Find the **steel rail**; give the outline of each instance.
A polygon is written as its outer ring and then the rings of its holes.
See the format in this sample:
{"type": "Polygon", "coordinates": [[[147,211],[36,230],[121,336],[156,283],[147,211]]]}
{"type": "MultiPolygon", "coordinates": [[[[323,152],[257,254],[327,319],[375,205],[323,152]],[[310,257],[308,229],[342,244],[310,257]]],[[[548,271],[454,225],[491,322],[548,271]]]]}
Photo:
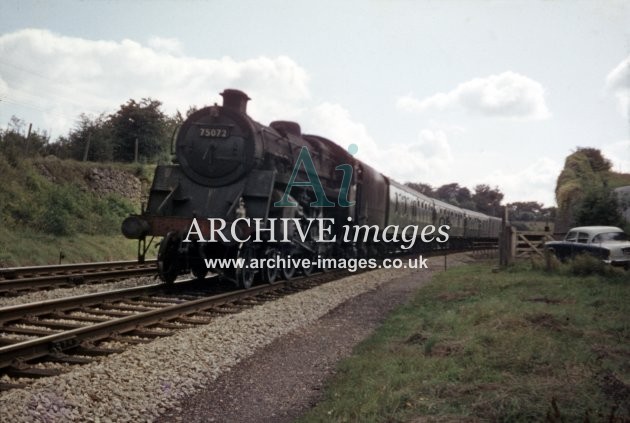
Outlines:
{"type": "Polygon", "coordinates": [[[106,271],[83,273],[56,274],[44,276],[0,280],[0,293],[42,288],[46,287],[62,285],[74,285],[91,281],[114,279],[121,279],[127,277],[156,274],[156,269],[153,267],[139,267],[137,268],[119,269],[106,271]]]}
{"type": "MultiPolygon", "coordinates": [[[[35,316],[70,310],[78,308],[120,299],[128,299],[167,289],[168,287],[163,284],[159,283],[115,290],[62,298],[29,303],[0,308],[0,323],[3,324],[14,320],[18,320],[27,316],[35,316]]],[[[178,286],[183,283],[189,283],[192,281],[182,281],[171,286],[178,286]]]]}
{"type": "Polygon", "coordinates": [[[89,273],[89,270],[108,269],[117,269],[133,267],[142,267],[146,268],[155,267],[156,260],[148,260],[143,263],[139,263],[136,259],[129,261],[113,261],[86,263],[80,263],[53,265],[31,266],[0,268],[0,278],[9,279],[14,279],[27,276],[31,278],[34,274],[39,276],[57,274],[67,274],[79,270],[83,270],[89,273]]]}
{"type": "Polygon", "coordinates": [[[19,366],[21,362],[43,357],[69,349],[80,346],[82,342],[97,341],[109,337],[113,334],[123,334],[144,327],[174,319],[197,312],[204,311],[216,306],[255,296],[272,291],[276,291],[296,282],[296,278],[289,281],[276,282],[272,284],[259,285],[249,289],[235,291],[189,301],[174,305],[164,307],[156,310],[148,311],[54,334],[5,346],[0,348],[0,368],[6,368],[12,366],[19,366]]]}
{"type": "MultiPolygon", "coordinates": [[[[206,311],[214,307],[263,294],[288,288],[295,289],[302,283],[309,286],[313,283],[319,284],[338,278],[348,273],[340,270],[329,272],[319,273],[314,276],[293,278],[291,280],[259,285],[245,290],[234,291],[186,301],[179,304],[167,305],[154,310],[140,311],[135,314],[119,317],[89,325],[51,334],[45,334],[38,338],[18,342],[0,347],[0,369],[21,368],[30,360],[41,359],[97,341],[143,329],[193,314],[206,311]]],[[[60,311],[68,311],[119,299],[132,299],[152,292],[161,291],[168,294],[168,289],[184,287],[187,283],[194,287],[194,280],[187,280],[168,286],[158,284],[41,302],[9,307],[0,310],[0,323],[5,322],[19,321],[35,315],[57,314],[53,318],[59,319],[65,316],[58,317],[60,311]]],[[[438,255],[442,251],[427,255],[438,255]]],[[[42,321],[42,327],[47,324],[42,321]]],[[[73,316],[66,316],[71,320],[73,316]]]]}

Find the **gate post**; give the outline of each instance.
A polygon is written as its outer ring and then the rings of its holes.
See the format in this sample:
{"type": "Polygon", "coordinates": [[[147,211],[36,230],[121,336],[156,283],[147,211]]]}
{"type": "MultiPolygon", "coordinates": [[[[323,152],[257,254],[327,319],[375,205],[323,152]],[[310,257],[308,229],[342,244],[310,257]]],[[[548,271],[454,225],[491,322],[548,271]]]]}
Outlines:
{"type": "Polygon", "coordinates": [[[513,231],[511,226],[508,220],[508,212],[507,207],[504,207],[504,212],[502,217],[501,230],[499,237],[499,266],[504,267],[508,266],[513,260],[515,252],[514,243],[513,231]]]}

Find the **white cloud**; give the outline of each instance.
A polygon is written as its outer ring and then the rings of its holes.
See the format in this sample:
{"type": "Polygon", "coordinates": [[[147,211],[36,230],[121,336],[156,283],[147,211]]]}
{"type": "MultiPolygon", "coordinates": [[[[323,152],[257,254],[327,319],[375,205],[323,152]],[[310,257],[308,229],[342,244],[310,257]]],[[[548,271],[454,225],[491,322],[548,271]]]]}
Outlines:
{"type": "Polygon", "coordinates": [[[58,35],[46,30],[26,29],[0,36],[0,71],[7,86],[2,95],[6,104],[19,104],[44,113],[45,124],[53,129],[53,133],[65,133],[79,114],[83,112],[93,113],[112,112],[129,99],[149,97],[162,101],[165,112],[172,113],[177,109],[184,111],[191,105],[200,106],[220,101],[219,92],[226,88],[238,88],[244,90],[254,101],[250,103],[251,114],[263,122],[278,117],[295,115],[301,102],[309,98],[308,82],[309,77],[306,71],[288,57],[260,57],[237,61],[229,57],[214,59],[201,59],[170,54],[180,48],[177,40],[153,38],[147,47],[133,40],[111,41],[96,41],[58,35]]]}
{"type": "Polygon", "coordinates": [[[447,134],[444,130],[436,129],[422,129],[418,136],[418,141],[408,146],[405,152],[407,159],[416,162],[416,170],[404,178],[407,181],[420,182],[431,179],[433,180],[447,177],[453,164],[453,157],[447,134]]]}
{"type": "MultiPolygon", "coordinates": [[[[47,119],[45,129],[52,129],[54,135],[65,134],[81,112],[111,113],[130,98],[152,97],[163,102],[165,112],[172,113],[177,109],[184,111],[191,105],[203,105],[222,101],[218,93],[226,88],[240,88],[252,98],[248,109],[251,116],[265,124],[278,118],[298,120],[306,131],[330,138],[345,148],[353,142],[359,146],[358,158],[399,182],[411,181],[438,184],[456,181],[469,187],[467,163],[469,158],[459,158],[451,146],[449,138],[461,133],[464,129],[437,124],[419,131],[416,139],[406,144],[380,144],[375,141],[364,124],[353,119],[348,110],[338,104],[324,103],[314,106],[310,105],[309,74],[289,57],[259,57],[238,61],[229,57],[203,59],[173,54],[182,50],[176,40],[153,39],[146,45],[127,39],[119,41],[98,41],[62,36],[43,30],[29,29],[0,36],[0,105],[8,117],[13,104],[25,105],[43,113],[47,119]]],[[[493,109],[481,100],[502,84],[487,83],[464,84],[456,89],[457,95],[448,93],[445,108],[453,95],[460,104],[483,104],[487,112],[493,109]],[[474,92],[478,94],[479,99],[472,101],[474,92]]],[[[552,191],[558,172],[554,171],[546,190],[539,197],[533,194],[518,198],[542,198],[552,191]]],[[[539,168],[521,174],[522,182],[540,176],[539,168]]],[[[517,109],[504,93],[494,95],[511,110],[517,109]]],[[[501,175],[493,180],[482,181],[493,185],[511,176],[501,175]]],[[[515,89],[516,97],[523,97],[522,93],[515,89]]],[[[528,112],[535,114],[531,105],[528,112]]]]}
{"type": "Polygon", "coordinates": [[[612,91],[615,95],[617,97],[620,111],[623,116],[627,116],[630,112],[630,55],[627,58],[623,60],[607,75],[606,82],[608,89],[612,91]]]}
{"type": "Polygon", "coordinates": [[[557,178],[563,168],[563,164],[555,161],[547,157],[540,157],[530,165],[523,169],[512,171],[507,171],[503,169],[498,169],[482,178],[478,179],[473,185],[484,183],[493,187],[498,186],[505,196],[503,203],[508,203],[518,201],[536,201],[541,202],[547,206],[551,206],[555,205],[555,196],[554,192],[557,178]]]}
{"type": "Polygon", "coordinates": [[[522,119],[544,119],[551,116],[545,101],[545,91],[542,85],[538,82],[520,74],[508,71],[497,75],[493,75],[483,78],[476,78],[458,85],[456,88],[446,93],[438,93],[422,100],[418,100],[410,95],[399,98],[397,102],[397,107],[405,111],[422,113],[428,110],[443,110],[455,108],[461,108],[471,113],[485,116],[522,119]]]}
{"type": "Polygon", "coordinates": [[[172,54],[177,55],[181,54],[182,50],[182,46],[180,41],[175,38],[165,38],[157,36],[151,37],[148,41],[148,46],[154,50],[172,54]]]}
{"type": "Polygon", "coordinates": [[[345,149],[353,143],[360,147],[356,157],[370,165],[377,170],[399,182],[423,182],[437,187],[445,183],[456,182],[473,190],[475,185],[484,183],[493,187],[497,186],[505,195],[505,202],[522,201],[539,201],[548,206],[555,205],[554,191],[556,180],[562,168],[562,164],[546,157],[540,158],[522,170],[504,169],[497,169],[480,178],[470,177],[475,171],[470,157],[454,151],[449,141],[449,134],[462,132],[460,128],[448,129],[443,128],[425,129],[419,131],[417,139],[408,144],[377,144],[363,124],[354,120],[348,110],[337,104],[325,103],[311,109],[302,119],[304,132],[310,132],[312,128],[317,128],[317,134],[333,140],[345,149]],[[326,128],[326,133],[321,133],[320,128],[326,128]]]}
{"type": "Polygon", "coordinates": [[[613,163],[612,170],[617,172],[630,173],[630,140],[625,140],[616,142],[606,145],[601,148],[602,154],[613,163]]]}
{"type": "Polygon", "coordinates": [[[347,110],[338,104],[322,103],[306,113],[301,119],[304,124],[304,128],[306,132],[311,132],[310,128],[314,128],[318,135],[328,138],[332,140],[344,148],[346,148],[351,144],[356,144],[359,148],[357,158],[373,166],[379,163],[381,160],[374,160],[378,155],[379,150],[375,142],[368,132],[366,127],[362,123],[354,121],[347,110]],[[325,127],[325,133],[320,130],[325,127]]]}
{"type": "Polygon", "coordinates": [[[452,154],[446,132],[442,130],[433,130],[425,129],[420,132],[416,141],[410,144],[400,144],[378,145],[370,135],[364,125],[353,120],[348,111],[341,106],[336,104],[324,103],[311,110],[308,115],[307,125],[314,128],[326,128],[327,132],[318,134],[331,139],[346,149],[352,142],[360,147],[356,157],[388,176],[400,182],[412,181],[416,182],[433,180],[437,177],[446,177],[449,173],[453,160],[452,154]]]}

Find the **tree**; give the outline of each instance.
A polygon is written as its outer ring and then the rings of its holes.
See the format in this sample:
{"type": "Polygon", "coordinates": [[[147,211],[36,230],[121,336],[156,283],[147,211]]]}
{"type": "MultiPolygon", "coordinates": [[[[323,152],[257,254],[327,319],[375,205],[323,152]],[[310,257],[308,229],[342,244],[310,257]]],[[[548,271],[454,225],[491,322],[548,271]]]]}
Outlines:
{"type": "Polygon", "coordinates": [[[584,203],[587,193],[592,197],[596,191],[607,190],[611,166],[610,161],[603,156],[600,150],[593,148],[582,148],[578,147],[575,152],[566,157],[563,170],[558,177],[555,191],[558,208],[556,216],[555,227],[557,231],[563,232],[578,224],[577,213],[584,203]]]}
{"type": "Polygon", "coordinates": [[[445,184],[441,186],[435,190],[435,194],[437,198],[448,203],[456,205],[457,203],[457,195],[459,191],[460,187],[458,183],[451,183],[449,184],[445,184]]]}
{"type": "Polygon", "coordinates": [[[465,187],[461,187],[457,182],[443,185],[435,190],[435,197],[450,204],[469,209],[474,209],[475,207],[474,202],[473,204],[471,193],[469,189],[465,187]]]}
{"type": "Polygon", "coordinates": [[[523,221],[531,221],[540,220],[543,218],[542,213],[543,208],[543,204],[538,202],[532,201],[527,202],[516,202],[507,204],[508,211],[510,220],[523,221]]]}
{"type": "Polygon", "coordinates": [[[58,141],[55,146],[51,148],[51,152],[61,158],[72,158],[76,160],[101,161],[99,162],[113,161],[113,145],[114,143],[112,126],[107,116],[103,114],[93,119],[85,114],[80,114],[76,127],[70,131],[67,137],[59,137],[58,141]]]}
{"type": "Polygon", "coordinates": [[[27,129],[26,122],[12,115],[6,130],[0,130],[0,150],[5,156],[11,164],[15,165],[22,157],[31,157],[43,154],[48,143],[48,136],[46,131],[27,129]]]}
{"type": "Polygon", "coordinates": [[[504,196],[496,186],[493,190],[490,186],[484,184],[480,184],[474,187],[475,191],[472,197],[472,201],[474,202],[476,210],[480,212],[498,217],[501,216],[501,202],[504,196]]]}
{"type": "Polygon", "coordinates": [[[119,110],[110,117],[114,139],[113,154],[115,160],[130,162],[135,160],[136,142],[138,146],[138,160],[144,162],[154,161],[164,154],[168,154],[168,147],[170,139],[169,126],[165,115],[160,109],[162,102],[148,98],[143,98],[139,103],[132,99],[125,104],[121,105],[119,110]]]}
{"type": "Polygon", "coordinates": [[[591,168],[594,172],[609,171],[612,167],[612,162],[604,157],[599,149],[587,147],[578,147],[575,153],[580,153],[586,157],[589,163],[591,168]]]}
{"type": "Polygon", "coordinates": [[[425,195],[430,197],[434,197],[435,195],[433,188],[430,185],[423,183],[406,182],[405,185],[425,195]]]}
{"type": "Polygon", "coordinates": [[[615,226],[623,226],[623,219],[619,209],[619,205],[617,197],[612,190],[606,188],[595,190],[589,190],[574,211],[575,221],[576,226],[588,226],[592,225],[615,226]]]}

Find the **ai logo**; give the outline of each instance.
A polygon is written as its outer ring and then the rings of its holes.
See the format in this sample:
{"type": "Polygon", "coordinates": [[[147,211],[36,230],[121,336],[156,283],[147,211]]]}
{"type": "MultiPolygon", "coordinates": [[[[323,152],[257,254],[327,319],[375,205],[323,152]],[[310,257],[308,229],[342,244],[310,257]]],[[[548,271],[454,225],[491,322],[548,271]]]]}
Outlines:
{"type": "MultiPolygon", "coordinates": [[[[309,205],[313,207],[334,207],[336,204],[332,202],[327,198],[308,148],[304,146],[301,149],[283,196],[280,200],[274,203],[274,207],[296,207],[299,205],[294,201],[289,201],[291,190],[294,186],[305,187],[310,186],[313,190],[317,199],[309,205]],[[308,181],[296,181],[301,165],[305,169],[308,181]]],[[[344,172],[338,197],[338,205],[342,207],[349,207],[355,204],[355,201],[348,201],[348,198],[353,171],[352,165],[348,164],[341,164],[334,169],[344,172]]],[[[348,148],[348,152],[353,156],[358,150],[357,144],[351,144],[348,148]]]]}

